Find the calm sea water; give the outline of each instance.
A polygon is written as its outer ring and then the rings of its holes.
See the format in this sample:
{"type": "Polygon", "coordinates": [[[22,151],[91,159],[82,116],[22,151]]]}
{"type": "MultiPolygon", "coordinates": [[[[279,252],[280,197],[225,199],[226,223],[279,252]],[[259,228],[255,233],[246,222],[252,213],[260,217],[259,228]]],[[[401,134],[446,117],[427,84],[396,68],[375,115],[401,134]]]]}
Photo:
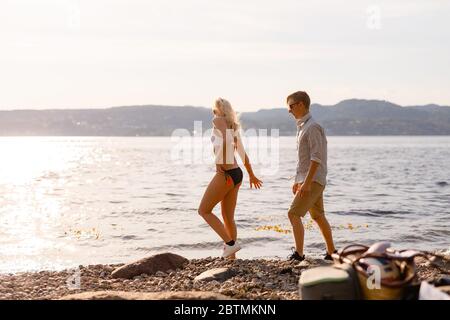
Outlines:
{"type": "MultiPolygon", "coordinates": [[[[53,137],[11,138],[0,138],[0,269],[0,273],[33,270],[71,268],[83,264],[112,263],[125,262],[160,252],[170,251],[191,258],[219,256],[222,244],[196,212],[204,190],[214,172],[211,156],[210,145],[204,142],[200,157],[195,145],[183,153],[177,151],[181,144],[168,137],[131,138],[89,137],[53,137]]],[[[350,243],[371,243],[382,240],[391,241],[396,248],[445,249],[450,248],[450,137],[329,137],[329,180],[325,196],[325,206],[338,248],[350,243]]],[[[282,137],[269,143],[269,153],[263,144],[250,143],[255,171],[265,183],[262,190],[250,190],[247,175],[240,192],[236,215],[240,240],[244,247],[238,256],[243,258],[266,257],[287,257],[293,242],[291,234],[271,230],[275,226],[282,230],[288,230],[287,209],[292,199],[291,186],[296,162],[295,137],[282,137]]],[[[313,256],[321,255],[325,249],[319,230],[306,218],[305,254],[313,256]]]]}

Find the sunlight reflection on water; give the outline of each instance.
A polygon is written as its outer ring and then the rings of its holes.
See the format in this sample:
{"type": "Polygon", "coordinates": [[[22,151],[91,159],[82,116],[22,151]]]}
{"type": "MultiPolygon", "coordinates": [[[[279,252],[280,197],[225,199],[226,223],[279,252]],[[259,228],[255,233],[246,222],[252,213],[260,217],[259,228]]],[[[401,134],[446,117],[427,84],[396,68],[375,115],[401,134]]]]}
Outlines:
{"type": "MultiPolygon", "coordinates": [[[[168,249],[191,258],[219,255],[220,245],[217,238],[198,216],[197,207],[205,187],[215,171],[211,164],[181,163],[171,160],[171,139],[167,137],[132,138],[82,137],[9,137],[0,139],[2,154],[0,158],[0,272],[71,267],[86,264],[123,262],[168,249]]],[[[450,137],[329,137],[329,180],[325,196],[325,206],[338,246],[353,242],[369,243],[380,240],[389,240],[399,247],[434,248],[448,248],[450,204],[450,169],[447,163],[450,156],[450,137]]],[[[240,194],[236,215],[240,237],[246,246],[239,255],[244,258],[261,257],[285,257],[292,243],[291,234],[275,231],[290,229],[285,213],[291,200],[289,177],[295,172],[295,137],[281,137],[279,148],[279,166],[272,172],[261,175],[265,187],[258,191],[249,189],[246,175],[240,194]]],[[[306,253],[321,255],[324,249],[320,233],[312,224],[306,235],[306,253]]],[[[261,173],[262,164],[254,163],[255,172],[261,173]]]]}

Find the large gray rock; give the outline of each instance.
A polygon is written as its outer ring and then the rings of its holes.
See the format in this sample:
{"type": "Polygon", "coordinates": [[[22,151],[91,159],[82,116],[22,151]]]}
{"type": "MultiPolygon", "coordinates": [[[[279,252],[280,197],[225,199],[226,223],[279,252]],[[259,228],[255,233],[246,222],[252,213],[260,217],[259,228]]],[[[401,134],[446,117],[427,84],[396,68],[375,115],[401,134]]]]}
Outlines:
{"type": "Polygon", "coordinates": [[[235,275],[235,273],[232,269],[228,268],[215,268],[206,271],[195,277],[194,282],[203,281],[217,281],[222,282],[227,280],[235,275]]]}
{"type": "Polygon", "coordinates": [[[164,292],[136,292],[114,291],[98,291],[94,292],[86,292],[64,296],[59,300],[230,300],[230,298],[224,295],[218,293],[197,291],[164,292]]]}
{"type": "Polygon", "coordinates": [[[164,272],[170,270],[174,270],[178,268],[182,268],[186,264],[188,263],[188,259],[178,255],[170,253],[162,253],[164,254],[159,254],[139,260],[135,262],[127,264],[119,268],[112,272],[111,276],[114,278],[121,278],[130,279],[134,277],[142,274],[146,274],[150,275],[154,274],[159,271],[164,272]]]}
{"type": "Polygon", "coordinates": [[[438,287],[439,290],[445,293],[450,296],[450,285],[446,285],[448,286],[442,286],[438,287]]]}

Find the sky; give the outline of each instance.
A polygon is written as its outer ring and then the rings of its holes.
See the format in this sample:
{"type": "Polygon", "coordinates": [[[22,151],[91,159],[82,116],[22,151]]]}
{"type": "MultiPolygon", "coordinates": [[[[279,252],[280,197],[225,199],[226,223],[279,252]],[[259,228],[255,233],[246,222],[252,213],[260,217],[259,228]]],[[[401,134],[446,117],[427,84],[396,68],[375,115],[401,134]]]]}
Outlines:
{"type": "Polygon", "coordinates": [[[306,90],[310,95],[313,103],[332,104],[351,98],[380,99],[404,105],[418,105],[432,103],[450,106],[450,1],[428,0],[367,1],[363,0],[335,1],[265,0],[1,0],[0,5],[0,110],[67,108],[98,108],[145,104],[211,106],[216,97],[228,98],[238,111],[251,111],[265,108],[284,107],[286,95],[298,90],[306,90]]]}

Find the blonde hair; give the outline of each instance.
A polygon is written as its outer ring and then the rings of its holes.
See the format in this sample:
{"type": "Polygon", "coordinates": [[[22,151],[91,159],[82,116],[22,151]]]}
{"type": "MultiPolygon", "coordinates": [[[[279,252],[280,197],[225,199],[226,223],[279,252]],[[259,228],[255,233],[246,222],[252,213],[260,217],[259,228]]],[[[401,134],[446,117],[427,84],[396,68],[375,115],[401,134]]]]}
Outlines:
{"type": "Polygon", "coordinates": [[[217,100],[216,98],[215,104],[213,108],[213,110],[220,110],[224,115],[224,117],[228,126],[232,128],[235,132],[239,130],[240,128],[240,123],[239,118],[237,114],[233,108],[228,100],[222,98],[218,98],[217,100]]]}

